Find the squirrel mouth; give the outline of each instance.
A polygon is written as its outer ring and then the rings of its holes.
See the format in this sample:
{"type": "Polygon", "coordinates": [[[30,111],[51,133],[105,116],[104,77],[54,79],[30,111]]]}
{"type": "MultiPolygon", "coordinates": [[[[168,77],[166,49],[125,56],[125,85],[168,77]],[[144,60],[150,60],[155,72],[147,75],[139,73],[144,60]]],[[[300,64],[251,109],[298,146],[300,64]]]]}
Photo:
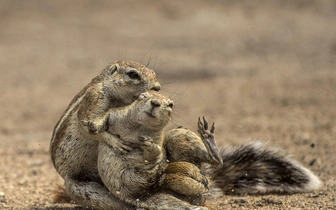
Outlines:
{"type": "Polygon", "coordinates": [[[154,118],[160,118],[160,109],[158,107],[154,107],[149,110],[145,111],[145,112],[149,117],[154,118]]]}
{"type": "Polygon", "coordinates": [[[157,118],[156,114],[155,116],[155,111],[154,113],[152,109],[152,112],[148,111],[145,112],[147,115],[148,116],[151,118],[157,118]]]}

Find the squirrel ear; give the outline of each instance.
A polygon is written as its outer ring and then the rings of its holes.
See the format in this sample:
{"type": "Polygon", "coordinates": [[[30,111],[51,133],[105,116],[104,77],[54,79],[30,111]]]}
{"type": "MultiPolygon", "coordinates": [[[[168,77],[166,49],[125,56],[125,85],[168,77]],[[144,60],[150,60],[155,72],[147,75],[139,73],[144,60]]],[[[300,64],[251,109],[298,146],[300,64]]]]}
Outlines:
{"type": "Polygon", "coordinates": [[[110,75],[111,75],[118,70],[120,66],[118,65],[120,64],[113,64],[109,66],[109,71],[108,71],[110,75]]]}
{"type": "Polygon", "coordinates": [[[101,73],[102,74],[105,76],[107,76],[111,75],[115,72],[120,68],[119,64],[115,63],[111,64],[104,68],[101,73]]]}

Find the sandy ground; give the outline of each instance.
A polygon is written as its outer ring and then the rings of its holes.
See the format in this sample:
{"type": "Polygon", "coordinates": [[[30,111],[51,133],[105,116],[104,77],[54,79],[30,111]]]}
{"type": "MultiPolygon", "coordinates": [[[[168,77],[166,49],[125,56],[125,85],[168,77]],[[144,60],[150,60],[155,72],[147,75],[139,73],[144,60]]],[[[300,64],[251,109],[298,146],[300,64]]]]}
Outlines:
{"type": "Polygon", "coordinates": [[[336,50],[336,2],[327,0],[231,1],[89,1],[52,1],[34,0],[28,1],[0,0],[0,58],[1,84],[0,118],[4,120],[0,126],[0,209],[81,209],[73,204],[53,204],[52,192],[56,184],[62,184],[62,180],[54,169],[49,158],[48,148],[53,128],[73,96],[111,61],[123,59],[141,61],[155,69],[159,79],[163,85],[162,92],[170,96],[175,102],[176,107],[173,121],[167,129],[180,125],[196,130],[197,117],[203,115],[217,124],[217,138],[219,145],[240,144],[252,139],[258,139],[287,150],[296,159],[316,173],[324,183],[320,191],[304,194],[292,195],[228,196],[209,202],[218,209],[336,209],[336,50]]]}

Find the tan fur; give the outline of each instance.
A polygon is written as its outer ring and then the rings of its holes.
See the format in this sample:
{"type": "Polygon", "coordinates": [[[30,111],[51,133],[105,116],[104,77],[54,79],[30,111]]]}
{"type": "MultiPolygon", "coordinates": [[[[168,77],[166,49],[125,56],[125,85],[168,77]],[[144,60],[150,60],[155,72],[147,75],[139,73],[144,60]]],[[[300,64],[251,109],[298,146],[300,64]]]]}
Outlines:
{"type": "Polygon", "coordinates": [[[112,194],[133,206],[143,209],[203,209],[206,194],[210,194],[208,180],[200,169],[201,163],[211,163],[212,173],[208,168],[206,172],[216,181],[211,184],[211,189],[221,188],[224,192],[228,187],[231,191],[235,185],[244,185],[240,192],[263,192],[259,185],[254,186],[251,180],[242,180],[241,174],[249,175],[246,173],[236,174],[253,168],[254,172],[251,177],[260,183],[264,180],[270,179],[276,186],[267,186],[267,190],[276,191],[303,192],[308,190],[307,186],[316,189],[319,181],[309,171],[292,160],[277,153],[272,148],[262,149],[255,144],[242,145],[241,149],[235,150],[237,154],[226,157],[224,153],[220,153],[217,147],[214,136],[214,124],[210,127],[205,119],[198,121],[198,132],[200,137],[191,131],[181,128],[170,130],[162,139],[162,129],[170,116],[171,109],[167,105],[171,103],[164,95],[153,92],[143,94],[147,100],[140,99],[124,109],[121,115],[116,115],[117,111],[113,111],[109,123],[110,127],[109,131],[117,134],[117,138],[129,142],[137,148],[137,152],[133,151],[126,155],[121,154],[116,150],[103,143],[99,146],[98,168],[103,181],[112,194]],[[146,158],[146,148],[142,144],[146,141],[151,142],[146,146],[157,144],[154,150],[149,150],[148,154],[153,154],[152,158],[146,158]],[[293,181],[297,180],[297,186],[286,186],[293,181]],[[278,172],[274,176],[274,180],[269,176],[273,170],[278,172]],[[230,161],[232,171],[228,170],[226,161],[230,161]],[[286,178],[287,173],[292,173],[291,177],[286,178]],[[249,160],[241,159],[251,155],[249,160]],[[258,172],[262,175],[261,179],[258,179],[258,172]],[[279,182],[278,176],[285,178],[279,182]],[[231,183],[232,178],[239,180],[231,183]],[[267,160],[273,160],[270,166],[267,160]],[[263,176],[264,170],[268,173],[263,176]],[[162,148],[162,154],[158,151],[162,148]],[[149,159],[154,162],[145,161],[149,159]],[[245,164],[251,161],[250,165],[245,164]]]}
{"type": "Polygon", "coordinates": [[[253,145],[244,145],[240,148],[230,151],[223,149],[219,153],[214,136],[214,124],[210,129],[205,119],[198,121],[198,132],[200,137],[194,133],[182,128],[174,129],[163,135],[162,130],[170,118],[172,101],[166,97],[151,90],[159,90],[160,86],[156,79],[153,71],[135,62],[125,62],[121,61],[109,66],[75,97],[55,127],[50,146],[51,155],[54,166],[65,180],[65,191],[71,198],[81,205],[88,206],[98,209],[156,209],[160,210],[197,209],[208,209],[202,206],[205,200],[204,196],[209,190],[208,180],[200,170],[201,163],[206,162],[212,164],[207,167],[206,172],[214,180],[212,188],[218,191],[229,189],[241,192],[255,193],[272,192],[305,192],[317,189],[320,185],[318,178],[297,162],[273,152],[272,148],[264,150],[253,145]],[[267,172],[276,170],[275,178],[269,176],[267,172]],[[266,181],[272,185],[261,186],[262,181],[266,181]],[[241,174],[246,175],[247,179],[243,181],[241,174]],[[294,179],[297,185],[291,186],[294,179]],[[271,166],[267,160],[273,160],[271,166]],[[137,72],[131,76],[129,72],[137,72]],[[244,161],[243,157],[251,157],[244,161]],[[259,173],[261,169],[267,173],[259,173]],[[280,182],[278,177],[283,177],[280,182]],[[288,177],[289,172],[292,176],[288,177]]]}
{"type": "Polygon", "coordinates": [[[172,110],[169,106],[173,102],[161,94],[154,92],[141,94],[138,100],[129,106],[124,108],[112,110],[108,120],[110,126],[108,131],[115,134],[123,141],[130,143],[134,149],[126,154],[119,153],[118,148],[112,147],[104,143],[99,144],[98,159],[98,170],[103,182],[112,194],[120,199],[132,204],[136,204],[135,200],[146,194],[157,185],[160,177],[165,167],[165,152],[162,148],[163,144],[163,138],[162,131],[169,121],[172,110]],[[121,177],[117,179],[114,177],[121,177]]]}
{"type": "Polygon", "coordinates": [[[108,66],[81,91],[73,99],[55,127],[50,144],[50,152],[52,161],[56,170],[65,179],[65,189],[72,199],[80,204],[88,206],[94,206],[99,209],[122,208],[128,209],[122,202],[115,204],[118,200],[114,198],[110,198],[108,190],[102,185],[97,168],[97,154],[99,141],[103,141],[108,145],[120,148],[122,152],[127,152],[130,148],[119,141],[106,131],[106,115],[110,113],[109,108],[125,106],[133,102],[143,92],[150,90],[160,90],[160,85],[156,78],[154,71],[136,62],[128,61],[118,61],[108,66]],[[96,127],[89,130],[87,126],[83,126],[84,123],[89,121],[95,123],[96,127]]]}
{"type": "MultiPolygon", "coordinates": [[[[98,170],[104,184],[114,196],[127,203],[138,208],[151,209],[154,205],[156,209],[207,209],[204,207],[191,205],[191,204],[200,205],[204,203],[203,195],[209,192],[208,181],[197,166],[191,163],[185,162],[177,162],[169,163],[167,156],[166,146],[169,145],[171,150],[168,156],[176,158],[173,161],[186,160],[190,157],[183,157],[183,155],[176,151],[182,148],[190,153],[197,147],[201,153],[196,155],[205,158],[194,159],[195,155],[191,155],[191,161],[198,165],[202,162],[213,163],[213,159],[199,137],[191,132],[184,129],[175,129],[175,134],[169,134],[167,140],[163,135],[162,131],[169,121],[172,110],[172,101],[165,96],[152,91],[150,92],[141,94],[138,100],[126,107],[118,108],[112,110],[108,120],[110,126],[108,131],[114,134],[118,138],[132,146],[133,150],[126,154],[120,153],[119,149],[115,147],[111,147],[104,143],[100,143],[98,154],[98,170]],[[176,138],[176,132],[181,140],[177,142],[166,142],[176,138]],[[184,141],[187,137],[191,141],[184,141]],[[192,140],[194,143],[189,145],[192,140]],[[177,200],[181,201],[177,204],[177,200]]],[[[210,132],[201,127],[201,135],[210,132]]],[[[88,121],[87,126],[96,126],[88,121]]]]}
{"type": "Polygon", "coordinates": [[[56,185],[56,186],[53,191],[53,201],[56,203],[70,203],[72,201],[70,197],[66,194],[64,187],[60,186],[61,185],[56,185]]]}

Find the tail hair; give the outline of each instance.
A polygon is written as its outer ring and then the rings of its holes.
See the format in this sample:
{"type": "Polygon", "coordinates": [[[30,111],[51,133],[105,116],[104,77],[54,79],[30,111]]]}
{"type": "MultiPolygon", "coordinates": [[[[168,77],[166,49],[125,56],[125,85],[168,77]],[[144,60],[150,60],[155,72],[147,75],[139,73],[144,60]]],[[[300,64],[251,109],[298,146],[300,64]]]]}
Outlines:
{"type": "Polygon", "coordinates": [[[71,203],[73,202],[69,195],[66,193],[65,188],[59,185],[56,185],[55,189],[53,191],[53,202],[56,203],[71,203]]]}
{"type": "Polygon", "coordinates": [[[254,194],[277,193],[285,193],[289,194],[307,192],[315,190],[321,186],[321,182],[318,177],[314,175],[311,171],[303,166],[292,158],[282,150],[273,147],[269,147],[264,143],[257,141],[252,141],[250,143],[236,147],[226,147],[220,149],[224,164],[222,168],[217,168],[209,164],[205,164],[205,172],[212,178],[211,189],[211,197],[218,197],[224,194],[254,194]]]}

